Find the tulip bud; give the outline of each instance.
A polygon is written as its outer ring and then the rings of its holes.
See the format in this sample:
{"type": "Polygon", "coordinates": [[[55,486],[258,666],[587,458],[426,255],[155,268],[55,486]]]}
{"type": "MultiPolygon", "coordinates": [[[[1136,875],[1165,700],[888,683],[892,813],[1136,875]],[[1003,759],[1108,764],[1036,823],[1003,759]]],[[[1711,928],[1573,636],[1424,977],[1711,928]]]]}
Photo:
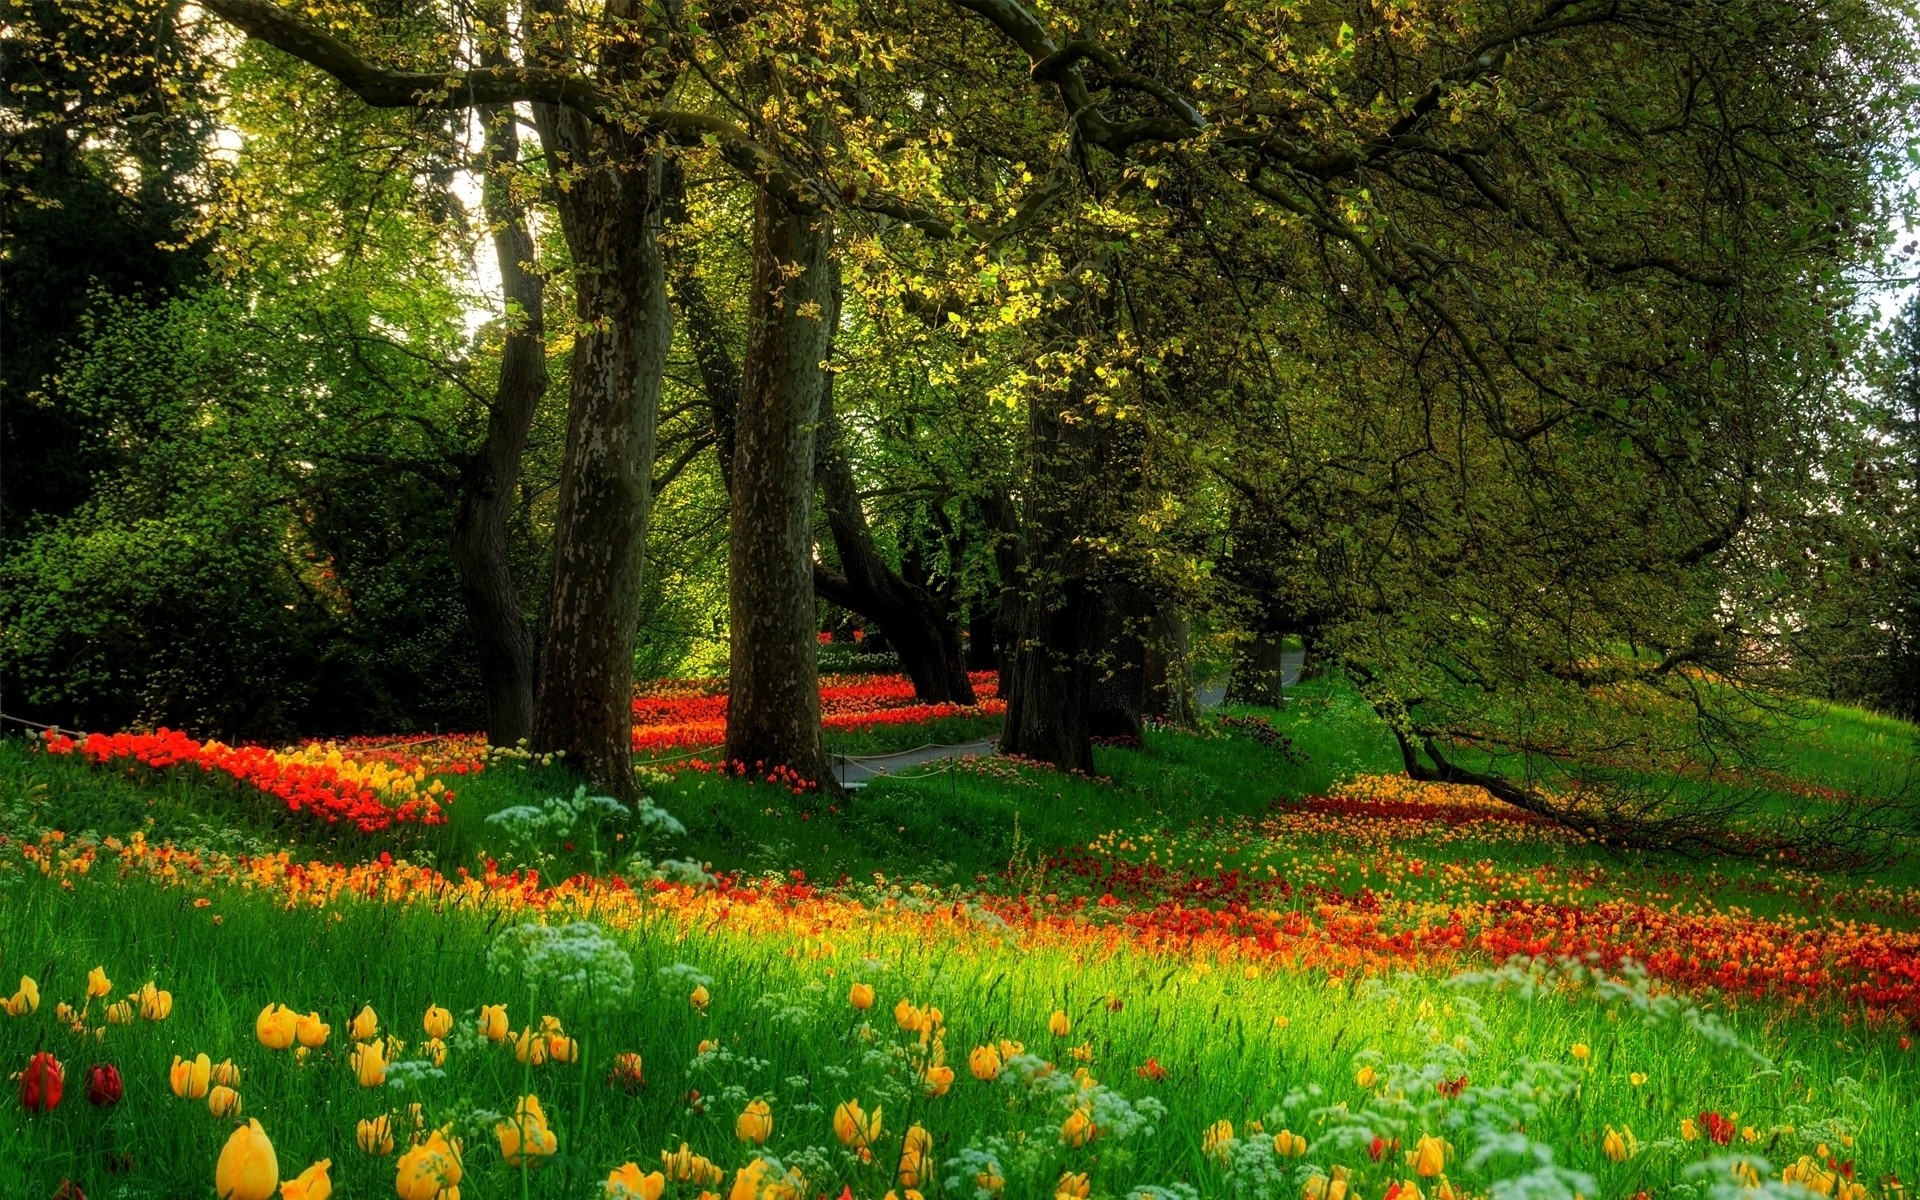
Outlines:
{"type": "Polygon", "coordinates": [[[605,1200],[659,1200],[665,1190],[666,1180],[664,1174],[658,1171],[643,1175],[636,1162],[628,1162],[610,1172],[605,1184],[605,1200]]]}
{"type": "Polygon", "coordinates": [[[330,1033],[330,1026],[321,1020],[317,1011],[295,1018],[295,1037],[303,1049],[313,1049],[324,1045],[330,1033]]]}
{"type": "Polygon", "coordinates": [[[236,1128],[224,1146],[216,1167],[215,1192],[222,1200],[269,1200],[279,1185],[278,1166],[274,1148],[257,1119],[250,1119],[246,1124],[236,1128]]]}
{"type": "Polygon", "coordinates": [[[755,1099],[748,1104],[736,1120],[736,1135],[741,1141],[761,1145],[765,1143],[772,1131],[772,1116],[770,1107],[765,1100],[755,1099]]]}
{"type": "Polygon", "coordinates": [[[123,1083],[118,1068],[111,1064],[95,1064],[90,1068],[86,1093],[89,1103],[96,1107],[111,1107],[119,1103],[123,1095],[123,1083]]]}
{"type": "Polygon", "coordinates": [[[429,1006],[423,1018],[423,1027],[429,1038],[436,1039],[444,1038],[451,1029],[453,1021],[452,1015],[447,1009],[437,1006],[429,1006]]]}
{"type": "Polygon", "coordinates": [[[241,1096],[232,1088],[223,1084],[214,1086],[207,1095],[207,1103],[209,1110],[215,1117],[228,1118],[239,1115],[242,1107],[241,1096]]]}
{"type": "Polygon", "coordinates": [[[1067,1013],[1063,1010],[1056,1010],[1049,1019],[1049,1031],[1056,1037],[1065,1037],[1070,1033],[1071,1023],[1067,1013]]]}
{"type": "Polygon", "coordinates": [[[292,1046],[296,1040],[299,1017],[284,1005],[270,1004],[261,1010],[256,1020],[256,1037],[262,1045],[272,1050],[283,1050],[292,1046]]]}
{"type": "Polygon", "coordinates": [[[875,990],[872,985],[864,983],[854,983],[850,989],[849,996],[849,1002],[852,1007],[858,1010],[866,1010],[871,1008],[875,1001],[875,990]]]}
{"type": "Polygon", "coordinates": [[[356,1125],[356,1140],[360,1149],[368,1155],[383,1156],[392,1152],[394,1145],[391,1129],[391,1120],[386,1114],[372,1119],[361,1119],[356,1125]]]}
{"type": "Polygon", "coordinates": [[[64,1084],[64,1072],[62,1066],[49,1052],[41,1051],[34,1054],[20,1077],[20,1094],[22,1107],[31,1112],[47,1112],[57,1107],[62,1097],[64,1084]]]}
{"type": "Polygon", "coordinates": [[[478,1032],[489,1041],[497,1043],[503,1041],[507,1037],[509,1025],[506,1005],[490,1005],[480,1007],[478,1021],[478,1032]]]}
{"type": "Polygon", "coordinates": [[[348,1034],[353,1040],[361,1042],[372,1041],[378,1029],[378,1020],[377,1015],[370,1005],[366,1005],[350,1020],[348,1034]]]}
{"type": "Polygon", "coordinates": [[[85,993],[89,1000],[104,997],[111,993],[112,985],[105,973],[103,967],[97,966],[89,971],[85,993]]]}

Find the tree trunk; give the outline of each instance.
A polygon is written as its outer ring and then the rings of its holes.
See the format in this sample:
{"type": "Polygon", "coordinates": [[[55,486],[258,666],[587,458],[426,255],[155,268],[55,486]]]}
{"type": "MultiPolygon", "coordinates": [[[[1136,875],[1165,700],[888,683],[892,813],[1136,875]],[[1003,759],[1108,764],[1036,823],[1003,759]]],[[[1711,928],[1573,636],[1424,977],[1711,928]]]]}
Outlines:
{"type": "Polygon", "coordinates": [[[1000,751],[1055,764],[1063,768],[1092,773],[1093,691],[1107,615],[1082,535],[1096,497],[1108,421],[1079,403],[1076,395],[1063,415],[1058,400],[1036,395],[1029,403],[1028,438],[1031,459],[1026,500],[1024,558],[1020,565],[1016,600],[1010,607],[1012,678],[1000,751]]]}
{"type": "Polygon", "coordinates": [[[1139,587],[1128,582],[1112,580],[1101,590],[1102,629],[1089,716],[1089,731],[1093,737],[1137,744],[1142,740],[1146,687],[1144,630],[1148,620],[1146,597],[1139,587]]]}
{"type": "Polygon", "coordinates": [[[459,502],[454,518],[451,555],[473,635],[486,704],[488,741],[495,747],[521,744],[532,735],[535,685],[533,642],[509,565],[508,525],[516,504],[523,454],[534,415],[547,387],[543,297],[544,279],[530,269],[535,253],[521,207],[512,200],[508,177],[517,165],[519,145],[511,108],[491,107],[480,110],[486,134],[486,174],[483,184],[483,202],[503,283],[507,312],[501,366],[482,444],[462,465],[459,502]]]}
{"type": "Polygon", "coordinates": [[[1163,604],[1156,606],[1145,644],[1146,714],[1168,725],[1190,729],[1197,725],[1198,713],[1193,680],[1190,624],[1185,614],[1163,604]]]}
{"type": "Polygon", "coordinates": [[[1259,630],[1238,643],[1226,698],[1227,702],[1277,708],[1283,705],[1283,666],[1284,634],[1267,627],[1259,630]]]}
{"type": "Polygon", "coordinates": [[[891,568],[877,550],[861,503],[833,405],[831,375],[827,376],[822,390],[818,423],[822,439],[819,478],[827,522],[842,567],[838,574],[814,563],[814,586],[823,598],[866,617],[878,627],[899,658],[920,702],[972,705],[976,700],[967,671],[958,621],[944,600],[891,568]]]}
{"type": "Polygon", "coordinates": [[[555,520],[552,577],[533,737],[535,750],[560,752],[591,783],[616,795],[632,795],[631,712],[634,661],[661,384],[671,335],[659,234],[659,160],[627,134],[590,126],[574,112],[537,104],[536,117],[554,172],[571,172],[570,186],[556,189],[556,203],[574,264],[577,328],[571,362],[571,390],[565,459],[555,520]]]}
{"type": "Polygon", "coordinates": [[[748,344],[742,373],[732,475],[729,559],[730,691],[726,739],[726,758],[759,773],[784,765],[827,790],[836,790],[822,746],[817,680],[811,508],[815,469],[815,432],[830,340],[829,309],[832,303],[831,218],[825,211],[796,212],[763,192],[756,197],[748,344]]]}

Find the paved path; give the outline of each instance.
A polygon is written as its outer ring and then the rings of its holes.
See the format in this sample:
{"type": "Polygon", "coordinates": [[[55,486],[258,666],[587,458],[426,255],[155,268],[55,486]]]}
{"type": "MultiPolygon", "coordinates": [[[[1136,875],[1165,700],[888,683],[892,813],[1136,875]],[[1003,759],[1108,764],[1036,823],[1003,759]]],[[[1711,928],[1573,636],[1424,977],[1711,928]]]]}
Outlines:
{"type": "Polygon", "coordinates": [[[858,789],[874,778],[931,762],[960,757],[990,755],[996,752],[997,738],[990,737],[967,743],[951,745],[929,745],[911,750],[882,755],[854,757],[833,756],[834,775],[843,787],[858,789]]]}
{"type": "MultiPolygon", "coordinates": [[[[853,757],[833,755],[833,768],[836,779],[845,788],[857,790],[875,778],[946,759],[994,754],[998,738],[986,738],[971,742],[951,745],[930,745],[891,754],[853,757]]],[[[1217,708],[1223,703],[1226,689],[1224,681],[1206,684],[1196,688],[1196,701],[1202,710],[1217,708]]],[[[1298,682],[1304,659],[1302,652],[1292,651],[1282,655],[1282,685],[1289,688],[1298,682]]]]}

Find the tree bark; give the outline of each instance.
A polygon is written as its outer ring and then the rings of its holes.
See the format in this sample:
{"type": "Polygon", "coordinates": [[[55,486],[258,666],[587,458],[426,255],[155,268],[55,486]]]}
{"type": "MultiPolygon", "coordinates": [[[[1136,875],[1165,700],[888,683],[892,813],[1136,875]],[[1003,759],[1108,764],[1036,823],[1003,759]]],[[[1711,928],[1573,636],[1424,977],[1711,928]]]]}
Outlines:
{"type": "Polygon", "coordinates": [[[1276,708],[1283,705],[1283,666],[1284,634],[1272,628],[1260,628],[1236,644],[1236,650],[1226,698],[1229,702],[1276,708]]]}
{"type": "Polygon", "coordinates": [[[814,587],[823,598],[862,615],[878,626],[897,655],[921,702],[972,705],[977,701],[968,675],[959,624],[945,600],[895,571],[878,552],[864,512],[833,405],[831,374],[822,388],[819,419],[821,446],[819,480],[829,530],[841,565],[838,574],[815,562],[814,587]]]}
{"type": "Polygon", "coordinates": [[[507,310],[502,359],[483,442],[461,466],[460,492],[451,541],[451,555],[473,635],[486,705],[488,742],[494,746],[512,746],[530,739],[533,730],[535,670],[533,641],[510,568],[508,528],[515,506],[524,450],[535,413],[547,387],[543,298],[544,278],[530,269],[535,252],[521,206],[512,199],[508,177],[518,164],[519,144],[511,108],[486,106],[480,113],[486,132],[486,173],[483,183],[483,207],[491,229],[507,310]]]}
{"type": "Polygon", "coordinates": [[[555,173],[569,172],[568,186],[556,189],[556,204],[574,265],[577,329],[571,363],[571,389],[565,460],[555,521],[552,577],[534,726],[533,749],[560,752],[591,783],[616,795],[632,795],[631,718],[633,672],[658,411],[671,327],[660,251],[659,156],[622,131],[592,126],[571,110],[536,104],[536,120],[555,173]]]}
{"type": "Polygon", "coordinates": [[[1139,744],[1143,737],[1145,701],[1147,691],[1145,629],[1149,618],[1145,595],[1139,587],[1126,581],[1108,581],[1101,593],[1102,630],[1090,707],[1089,728],[1092,737],[1139,744]]]}
{"type": "Polygon", "coordinates": [[[759,774],[784,765],[827,790],[837,790],[822,745],[817,679],[811,507],[814,488],[816,429],[829,349],[832,296],[831,217],[825,211],[797,212],[763,192],[756,196],[748,342],[742,373],[732,472],[729,560],[730,678],[725,757],[759,774]]]}
{"type": "Polygon", "coordinates": [[[1028,404],[1028,438],[1031,460],[1024,518],[1024,543],[1014,604],[1003,603],[1011,633],[1011,686],[1007,690],[1008,711],[1000,751],[1048,762],[1065,769],[1092,772],[1093,690],[1107,617],[1089,554],[1081,536],[1098,493],[1094,482],[1101,468],[1107,421],[1081,404],[1076,393],[1062,413],[1059,401],[1036,395],[1028,404]]]}
{"type": "Polygon", "coordinates": [[[1190,623],[1186,615],[1164,604],[1156,605],[1145,644],[1146,715],[1178,728],[1194,728],[1199,721],[1193,679],[1190,623]]]}

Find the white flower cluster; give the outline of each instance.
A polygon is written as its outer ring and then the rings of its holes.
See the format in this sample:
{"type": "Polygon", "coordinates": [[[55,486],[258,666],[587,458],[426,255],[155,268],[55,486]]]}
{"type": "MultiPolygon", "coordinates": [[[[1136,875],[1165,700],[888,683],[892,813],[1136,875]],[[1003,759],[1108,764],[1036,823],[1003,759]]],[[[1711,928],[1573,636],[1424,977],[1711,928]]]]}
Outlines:
{"type": "Polygon", "coordinates": [[[496,937],[488,951],[488,965],[496,974],[518,978],[541,994],[587,1006],[610,1006],[629,1000],[635,989],[635,969],[631,956],[595,923],[576,922],[563,925],[527,924],[509,928],[496,937]]]}

